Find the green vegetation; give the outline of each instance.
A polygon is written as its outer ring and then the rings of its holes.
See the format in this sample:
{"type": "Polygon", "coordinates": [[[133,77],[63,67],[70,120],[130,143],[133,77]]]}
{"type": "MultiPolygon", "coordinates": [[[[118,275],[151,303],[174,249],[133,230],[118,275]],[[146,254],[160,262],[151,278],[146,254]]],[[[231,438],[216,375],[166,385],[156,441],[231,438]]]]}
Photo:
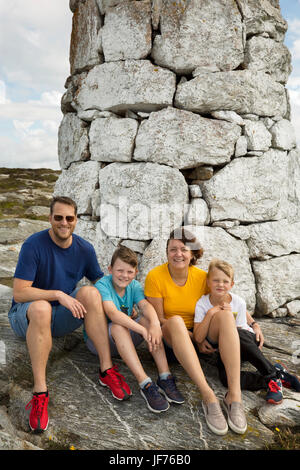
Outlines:
{"type": "Polygon", "coordinates": [[[49,169],[20,169],[0,168],[0,219],[13,218],[27,218],[32,219],[47,220],[47,216],[31,214],[25,212],[33,206],[43,206],[48,207],[56,180],[60,174],[60,171],[56,171],[49,169]]]}
{"type": "Polygon", "coordinates": [[[266,445],[266,450],[300,450],[300,427],[295,427],[291,428],[287,427],[275,427],[273,430],[275,439],[274,443],[266,445]]]}

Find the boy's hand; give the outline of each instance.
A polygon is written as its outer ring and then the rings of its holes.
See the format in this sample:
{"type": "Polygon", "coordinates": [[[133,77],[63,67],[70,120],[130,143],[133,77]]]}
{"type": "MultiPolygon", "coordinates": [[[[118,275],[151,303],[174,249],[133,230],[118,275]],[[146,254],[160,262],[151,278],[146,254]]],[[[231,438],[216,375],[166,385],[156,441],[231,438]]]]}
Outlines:
{"type": "Polygon", "coordinates": [[[161,343],[162,339],[162,331],[159,323],[151,324],[151,322],[148,331],[148,339],[149,351],[156,351],[161,343]]]}
{"type": "Polygon", "coordinates": [[[223,302],[220,307],[222,310],[228,310],[232,311],[231,305],[229,303],[223,302]]]}
{"type": "Polygon", "coordinates": [[[200,353],[207,354],[211,354],[218,350],[216,349],[214,349],[210,343],[205,339],[201,343],[197,343],[198,348],[200,353]]]}
{"type": "Polygon", "coordinates": [[[213,307],[207,311],[207,315],[208,313],[211,317],[212,316],[220,310],[220,306],[215,306],[213,307]]]}
{"type": "Polygon", "coordinates": [[[138,317],[138,313],[133,306],[132,311],[131,318],[134,319],[136,319],[138,317]]]}

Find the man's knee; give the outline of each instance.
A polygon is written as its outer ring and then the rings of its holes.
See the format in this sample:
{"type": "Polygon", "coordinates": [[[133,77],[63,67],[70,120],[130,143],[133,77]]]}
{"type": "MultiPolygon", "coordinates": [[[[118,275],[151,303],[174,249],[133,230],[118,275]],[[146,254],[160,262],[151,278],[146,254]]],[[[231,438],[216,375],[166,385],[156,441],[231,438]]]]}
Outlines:
{"type": "Polygon", "coordinates": [[[47,301],[43,300],[39,300],[31,303],[29,307],[27,312],[27,316],[28,322],[36,323],[37,324],[46,326],[51,324],[52,307],[50,303],[47,301]]]}
{"type": "Polygon", "coordinates": [[[82,286],[78,291],[76,295],[76,299],[83,303],[83,304],[90,303],[98,305],[102,305],[102,300],[101,295],[97,288],[93,286],[82,286]]]}

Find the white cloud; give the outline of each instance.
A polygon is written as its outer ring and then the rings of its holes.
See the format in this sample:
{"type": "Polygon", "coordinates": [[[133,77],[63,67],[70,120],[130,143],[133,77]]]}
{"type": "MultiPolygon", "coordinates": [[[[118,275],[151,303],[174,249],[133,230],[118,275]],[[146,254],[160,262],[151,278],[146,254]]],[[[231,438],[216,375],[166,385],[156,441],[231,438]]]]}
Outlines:
{"type": "Polygon", "coordinates": [[[2,80],[0,80],[0,103],[1,105],[9,103],[9,101],[6,97],[6,85],[4,81],[2,80]]]}
{"type": "Polygon", "coordinates": [[[72,14],[69,8],[69,0],[0,0],[0,130],[0,165],[12,167],[38,167],[59,168],[57,153],[57,131],[62,118],[60,107],[61,96],[64,92],[64,83],[69,74],[69,46],[71,34],[72,14]]]}
{"type": "Polygon", "coordinates": [[[53,121],[43,121],[38,124],[32,121],[27,121],[13,120],[15,130],[15,134],[14,138],[7,135],[0,138],[0,151],[2,163],[1,164],[7,167],[38,168],[42,167],[46,168],[59,169],[57,154],[57,122],[53,121]]]}

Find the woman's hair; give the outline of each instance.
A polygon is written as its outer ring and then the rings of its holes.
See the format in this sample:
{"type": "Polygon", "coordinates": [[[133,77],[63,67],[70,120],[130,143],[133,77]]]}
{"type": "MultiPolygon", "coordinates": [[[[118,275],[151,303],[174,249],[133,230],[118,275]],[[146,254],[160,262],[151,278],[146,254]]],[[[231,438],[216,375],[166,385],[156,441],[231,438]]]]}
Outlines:
{"type": "Polygon", "coordinates": [[[232,266],[227,262],[219,259],[213,259],[210,263],[208,268],[208,272],[207,276],[208,278],[211,273],[211,271],[215,268],[219,269],[233,281],[234,281],[234,270],[232,266]]]}
{"type": "Polygon", "coordinates": [[[190,249],[192,253],[192,257],[189,265],[194,265],[198,262],[196,261],[201,258],[203,254],[203,249],[200,244],[196,237],[190,231],[183,227],[180,227],[175,229],[171,232],[168,240],[167,241],[167,246],[166,248],[168,252],[169,240],[179,240],[186,246],[190,249]]]}
{"type": "Polygon", "coordinates": [[[118,259],[130,265],[134,268],[137,268],[138,264],[138,259],[136,253],[132,250],[125,246],[121,245],[120,244],[113,254],[111,260],[110,266],[112,267],[116,261],[118,259]]]}

